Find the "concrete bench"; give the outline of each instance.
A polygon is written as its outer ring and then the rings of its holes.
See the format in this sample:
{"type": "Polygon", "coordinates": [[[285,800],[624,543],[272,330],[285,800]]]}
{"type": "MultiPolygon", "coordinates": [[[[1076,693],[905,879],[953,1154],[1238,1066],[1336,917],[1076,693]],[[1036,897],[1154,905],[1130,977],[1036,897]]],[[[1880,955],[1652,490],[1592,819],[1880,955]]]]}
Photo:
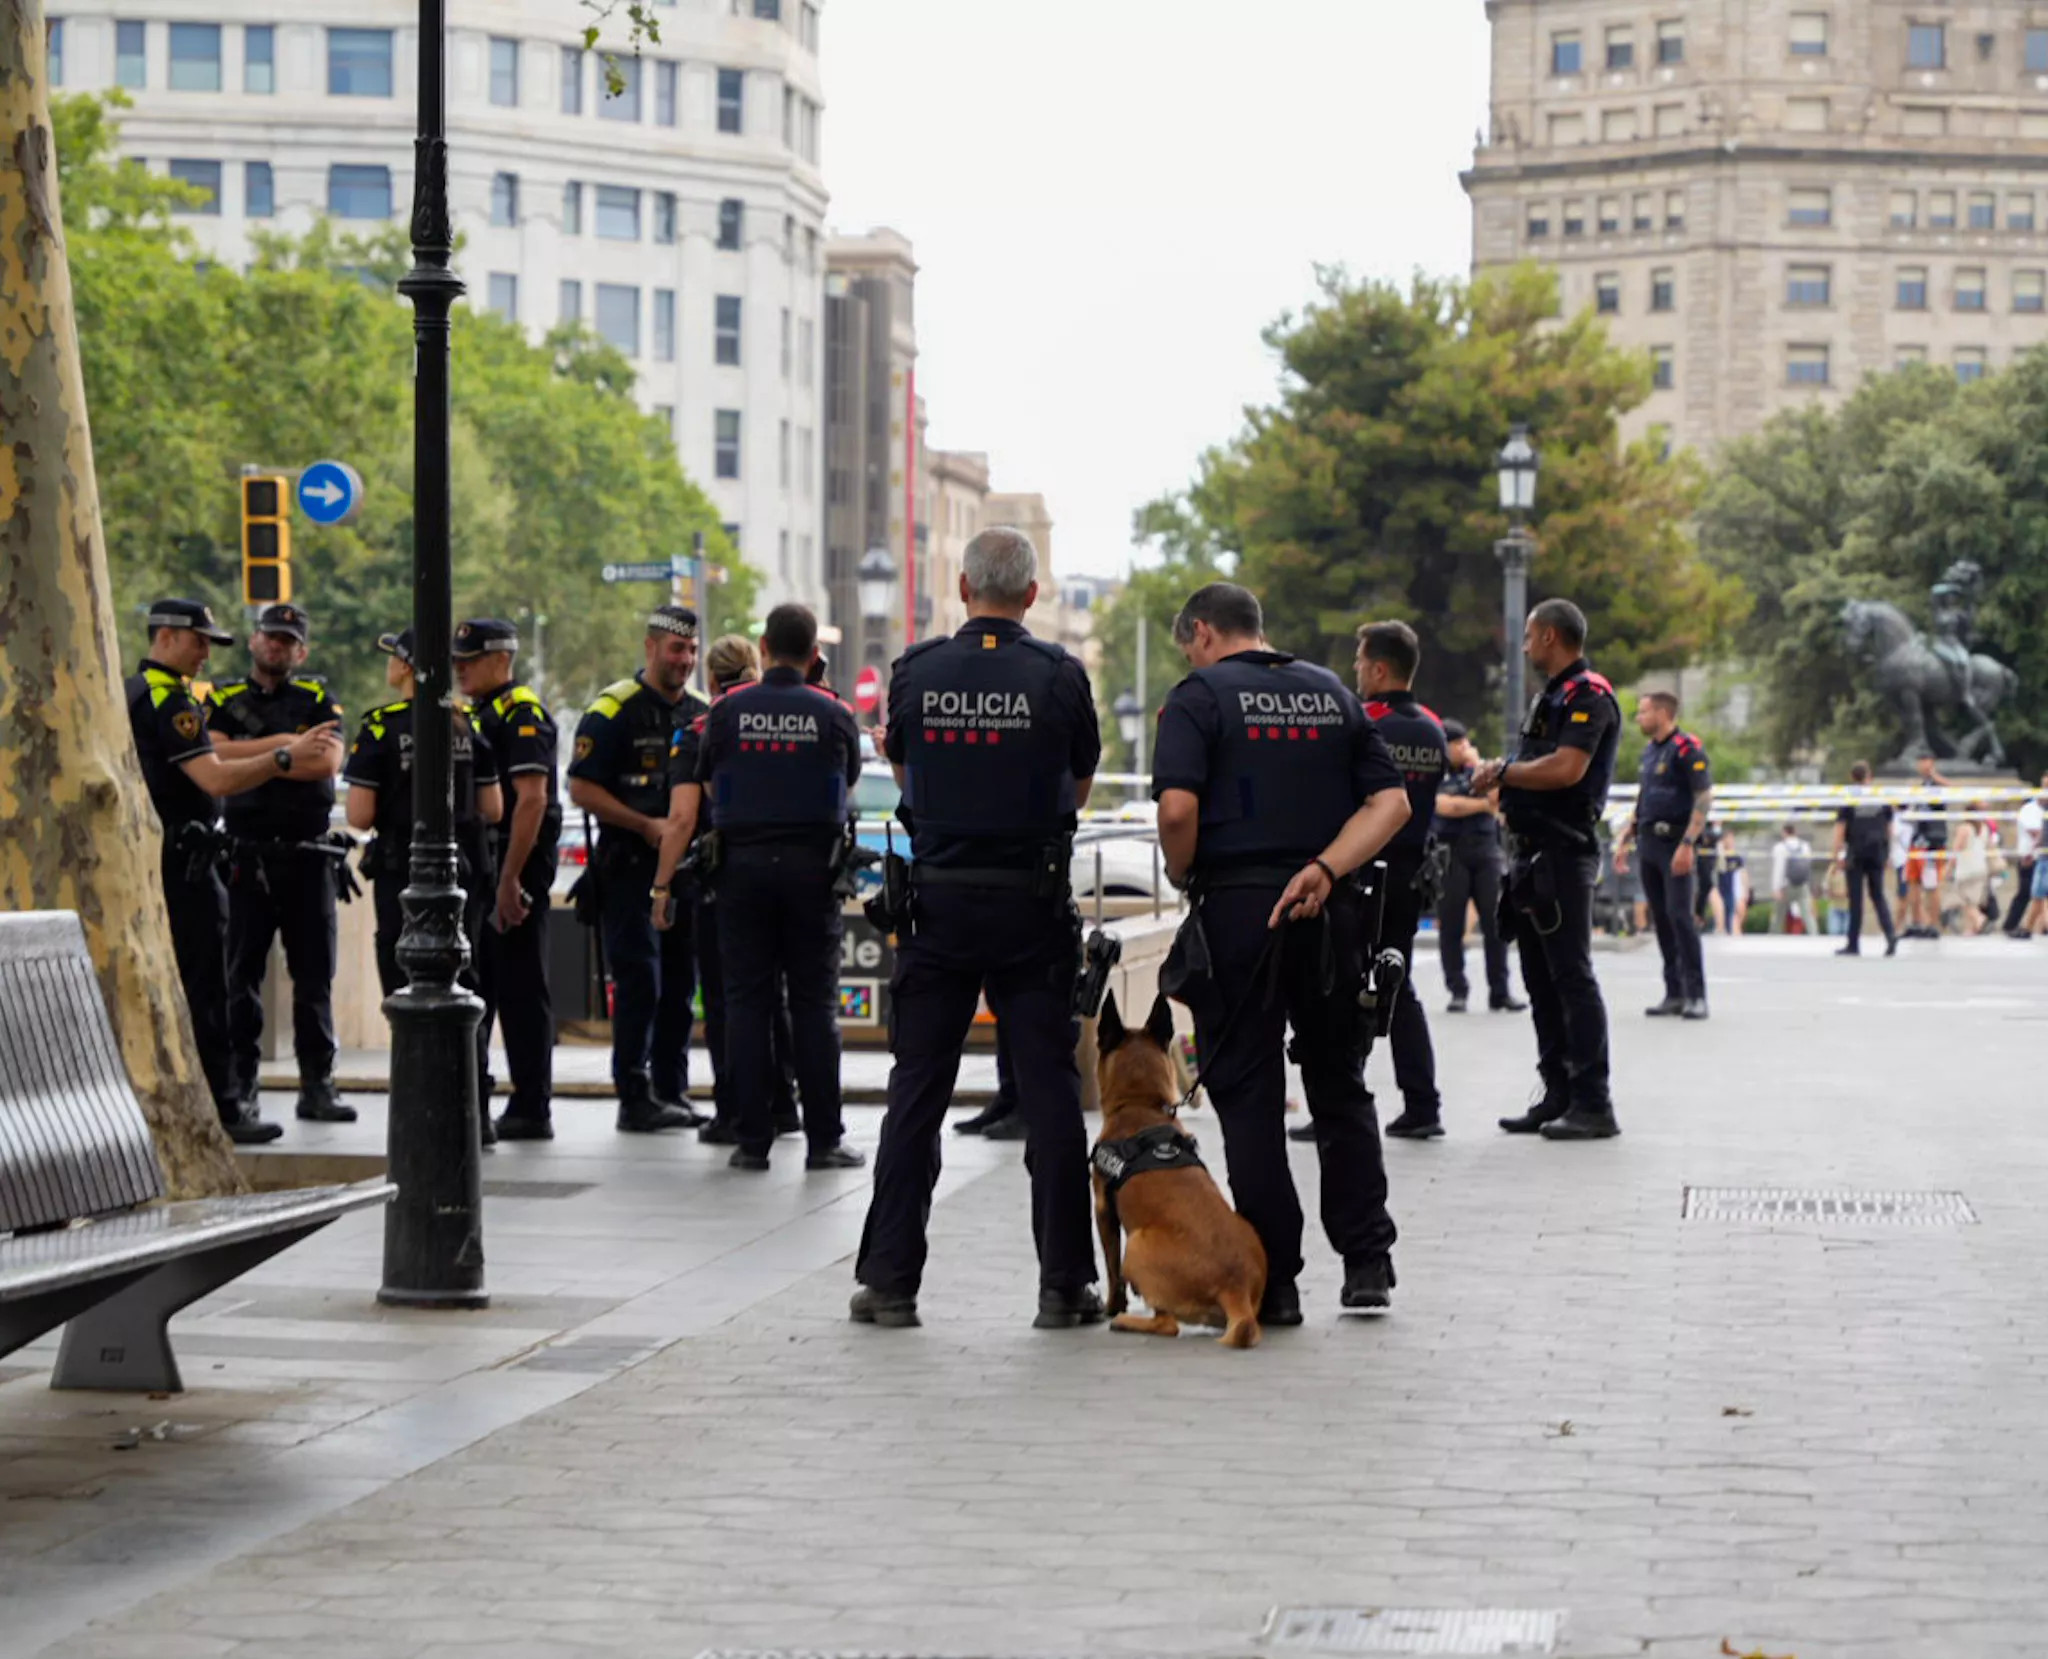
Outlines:
{"type": "Polygon", "coordinates": [[[396,1189],[384,1181],[167,1204],[146,1119],[130,1087],[79,922],[70,912],[0,914],[0,1235],[0,1313],[0,1356],[65,1325],[53,1387],[174,1392],[183,1388],[166,1327],[181,1309],[352,1210],[388,1203],[396,1189]]]}

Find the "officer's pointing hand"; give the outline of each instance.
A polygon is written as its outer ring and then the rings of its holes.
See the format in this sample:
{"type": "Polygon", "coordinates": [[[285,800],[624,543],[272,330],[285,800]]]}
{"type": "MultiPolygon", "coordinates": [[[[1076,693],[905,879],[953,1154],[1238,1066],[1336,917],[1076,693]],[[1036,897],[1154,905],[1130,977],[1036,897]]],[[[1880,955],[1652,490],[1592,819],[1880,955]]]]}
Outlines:
{"type": "Polygon", "coordinates": [[[1330,878],[1319,863],[1311,863],[1303,868],[1289,883],[1269,918],[1269,929],[1277,929],[1286,921],[1309,919],[1319,914],[1332,886],[1330,878]]]}
{"type": "Polygon", "coordinates": [[[310,757],[331,745],[338,746],[341,740],[338,722],[330,721],[312,727],[294,737],[288,746],[296,756],[310,757]]]}

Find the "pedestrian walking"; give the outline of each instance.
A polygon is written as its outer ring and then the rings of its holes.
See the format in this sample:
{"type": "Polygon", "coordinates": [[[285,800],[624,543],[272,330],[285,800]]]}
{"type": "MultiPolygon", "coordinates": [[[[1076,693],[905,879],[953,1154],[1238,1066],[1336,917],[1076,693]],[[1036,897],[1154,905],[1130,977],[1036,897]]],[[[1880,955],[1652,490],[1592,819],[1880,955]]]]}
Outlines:
{"type": "Polygon", "coordinates": [[[1449,997],[1447,1012],[1464,1013],[1469,1005],[1470,984],[1466,968],[1465,941],[1469,914],[1476,910],[1491,1012],[1520,1012],[1528,1006],[1513,995],[1507,947],[1499,925],[1498,898],[1503,872],[1503,855],[1496,798],[1473,791],[1472,780],[1481,759],[1465,724],[1448,718],[1443,723],[1451,763],[1434,810],[1434,834],[1447,853],[1437,913],[1440,960],[1449,997]]]}
{"type": "MultiPolygon", "coordinates": [[[[338,1099],[333,1074],[338,1048],[332,1010],[332,987],[339,960],[335,865],[309,848],[328,838],[341,756],[338,743],[330,743],[303,765],[229,800],[225,817],[235,848],[228,889],[227,1016],[234,1093],[243,1100],[256,1098],[263,1026],[263,988],[273,944],[280,938],[292,992],[293,1045],[299,1080],[296,1116],[309,1121],[354,1122],[358,1113],[338,1099]]],[[[319,726],[337,727],[342,713],[323,680],[306,672],[311,619],[297,605],[273,604],[260,610],[250,642],[250,675],[216,684],[210,703],[209,728],[223,759],[265,753],[282,740],[319,726]]]]}
{"type": "Polygon", "coordinates": [[[2021,806],[2016,817],[2015,836],[2015,891],[2005,913],[2003,930],[2008,937],[2024,940],[2032,936],[2027,924],[2034,902],[2037,871],[2047,862],[2042,849],[2044,826],[2048,826],[2048,773],[2044,773],[2037,793],[2021,806]]]}
{"type": "Polygon", "coordinates": [[[1812,847],[1801,835],[1796,824],[1785,823],[1772,851],[1773,930],[1778,933],[1812,931],[1814,924],[1811,884],[1813,871],[1812,847]]]}
{"type": "Polygon", "coordinates": [[[1864,894],[1868,891],[1886,942],[1886,956],[1895,956],[1898,942],[1885,889],[1894,845],[1894,810],[1889,803],[1869,795],[1871,767],[1860,760],[1851,767],[1851,800],[1838,810],[1833,843],[1834,860],[1847,876],[1848,941],[1835,953],[1842,956],[1860,956],[1864,894]]]}
{"type": "Polygon", "coordinates": [[[1921,940],[1938,940],[1942,930],[1942,890],[1950,869],[1949,828],[1946,815],[1948,779],[1939,772],[1933,755],[1920,755],[1917,761],[1918,779],[1913,788],[1921,803],[1905,817],[1911,833],[1905,871],[1905,924],[1900,937],[1921,940]]]}
{"type": "MultiPolygon", "coordinates": [[[[1173,636],[1191,670],[1160,709],[1152,784],[1167,874],[1191,893],[1192,907],[1161,981],[1194,1015],[1201,1081],[1222,1125],[1232,1196],[1268,1251],[1269,1276],[1259,1317],[1263,1325],[1300,1325],[1303,1216],[1287,1157],[1284,1053],[1290,1024],[1321,1170],[1322,1217],[1329,1242],[1344,1260],[1343,1308],[1363,1315],[1385,1312],[1395,1283],[1383,1150],[1364,1071],[1371,1032],[1359,1005],[1377,949],[1370,908],[1354,874],[1388,848],[1411,815],[1409,793],[1388,746],[1352,692],[1330,672],[1269,648],[1258,599],[1235,583],[1213,583],[1192,593],[1173,624],[1173,636]]],[[[1390,868],[1384,897],[1391,914],[1400,878],[1390,868]]]]}
{"type": "Polygon", "coordinates": [[[1071,839],[1099,763],[1101,742],[1092,689],[1078,658],[1029,634],[1022,621],[1039,594],[1037,552],[1026,534],[995,526],[976,535],[964,550],[959,592],[969,618],[956,635],[915,644],[894,664],[889,682],[886,753],[899,783],[914,856],[909,906],[885,918],[900,941],[892,984],[892,1066],[873,1194],[856,1265],[855,1322],[915,1326],[931,1201],[940,1166],[941,1130],[957,1078],[961,1052],[982,994],[1013,1044],[1019,1111],[1024,1116],[1040,1283],[1037,1326],[1066,1329],[1103,1319],[1091,1231],[1091,1194],[1073,1026],[1081,924],[1071,896],[1071,839]]]}
{"type": "Polygon", "coordinates": [[[1591,956],[1593,893],[1600,866],[1599,824],[1605,809],[1619,740],[1620,711],[1613,688],[1586,660],[1587,621],[1576,604],[1551,598],[1537,605],[1526,622],[1523,647],[1532,667],[1548,678],[1529,709],[1513,758],[1489,762],[1474,781],[1480,788],[1499,789],[1512,856],[1502,905],[1517,945],[1537,1038],[1542,1097],[1523,1114],[1499,1120],[1503,1131],[1565,1141],[1605,1139],[1620,1133],[1611,1099],[1607,1015],[1591,956]]]}
{"type": "Polygon", "coordinates": [[[1713,794],[1711,762],[1702,742],[1678,726],[1679,699],[1661,691],[1646,694],[1637,701],[1636,724],[1646,739],[1634,812],[1617,841],[1613,854],[1616,873],[1626,874],[1631,850],[1639,848],[1642,887],[1662,959],[1664,998],[1644,1011],[1651,1017],[1708,1018],[1703,952],[1695,912],[1696,849],[1706,830],[1713,794]]]}

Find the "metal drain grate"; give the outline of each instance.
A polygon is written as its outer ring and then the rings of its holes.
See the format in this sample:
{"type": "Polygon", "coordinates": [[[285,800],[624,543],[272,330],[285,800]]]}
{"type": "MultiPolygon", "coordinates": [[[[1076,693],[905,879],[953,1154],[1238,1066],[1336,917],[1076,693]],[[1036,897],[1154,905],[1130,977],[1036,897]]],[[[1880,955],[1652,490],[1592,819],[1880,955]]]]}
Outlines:
{"type": "Polygon", "coordinates": [[[1269,1650],[1291,1654],[1476,1655],[1546,1655],[1554,1652],[1565,1616],[1561,1611],[1502,1609],[1451,1610],[1372,1608],[1274,1608],[1260,1640],[1269,1650]]]}
{"type": "Polygon", "coordinates": [[[1979,1218],[1961,1193],[1949,1191],[1858,1191],[1810,1189],[1686,1187],[1681,1214],[1686,1220],[1732,1222],[1825,1222],[1880,1226],[1935,1228],[1977,1224],[1979,1218]]]}
{"type": "Polygon", "coordinates": [[[603,1373],[623,1369],[649,1356],[662,1345],[660,1338],[623,1336],[574,1338],[541,1347],[512,1362],[507,1368],[576,1373],[603,1373]]]}
{"type": "Polygon", "coordinates": [[[486,1198],[552,1200],[568,1199],[593,1190],[596,1183],[560,1181],[486,1180],[482,1183],[482,1193],[486,1198]]]}

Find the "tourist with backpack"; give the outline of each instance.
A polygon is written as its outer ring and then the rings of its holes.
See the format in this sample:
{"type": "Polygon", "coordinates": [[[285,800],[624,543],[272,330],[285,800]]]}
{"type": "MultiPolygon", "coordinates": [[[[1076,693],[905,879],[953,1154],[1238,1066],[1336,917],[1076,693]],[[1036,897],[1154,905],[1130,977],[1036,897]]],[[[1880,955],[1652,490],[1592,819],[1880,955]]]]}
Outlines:
{"type": "Polygon", "coordinates": [[[1796,824],[1785,823],[1772,853],[1772,889],[1774,904],[1773,932],[1807,933],[1814,930],[1814,911],[1812,897],[1813,856],[1811,846],[1800,834],[1796,824]]]}

